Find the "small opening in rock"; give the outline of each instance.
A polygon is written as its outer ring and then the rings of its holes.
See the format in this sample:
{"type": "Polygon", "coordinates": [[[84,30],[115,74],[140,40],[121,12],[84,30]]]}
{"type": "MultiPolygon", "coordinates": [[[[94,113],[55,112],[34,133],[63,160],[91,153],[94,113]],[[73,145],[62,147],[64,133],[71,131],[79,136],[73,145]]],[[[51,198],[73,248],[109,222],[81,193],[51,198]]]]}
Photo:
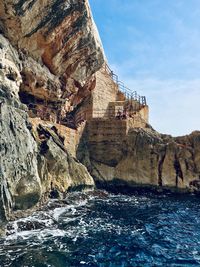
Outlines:
{"type": "Polygon", "coordinates": [[[16,81],[17,75],[16,73],[8,73],[10,74],[6,74],[7,79],[11,80],[12,81],[16,81]]]}

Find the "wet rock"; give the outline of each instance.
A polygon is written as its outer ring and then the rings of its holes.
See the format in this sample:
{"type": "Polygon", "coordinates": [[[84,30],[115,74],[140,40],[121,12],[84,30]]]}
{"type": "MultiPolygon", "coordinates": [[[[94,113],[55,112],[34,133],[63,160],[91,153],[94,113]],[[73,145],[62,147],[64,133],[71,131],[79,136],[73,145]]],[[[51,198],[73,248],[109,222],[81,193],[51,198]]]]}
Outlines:
{"type": "Polygon", "coordinates": [[[4,50],[0,52],[2,56],[1,60],[3,67],[2,71],[0,73],[0,98],[1,102],[0,109],[0,135],[1,133],[0,143],[1,171],[0,170],[1,192],[1,200],[4,212],[5,212],[5,217],[9,218],[9,213],[14,209],[25,209],[30,207],[39,201],[41,192],[41,185],[37,170],[37,145],[34,140],[31,133],[27,127],[28,121],[27,114],[24,109],[18,98],[19,86],[22,81],[20,73],[20,63],[17,51],[14,49],[4,37],[0,35],[0,41],[6,49],[6,56],[4,50]],[[10,75],[13,74],[13,79],[7,75],[10,75]]]}
{"type": "Polygon", "coordinates": [[[18,221],[17,224],[18,230],[21,231],[28,231],[32,230],[43,229],[45,228],[45,224],[44,222],[34,221],[18,221]]]}
{"type": "Polygon", "coordinates": [[[46,144],[47,148],[44,154],[38,157],[38,166],[40,167],[39,171],[40,175],[40,178],[42,182],[43,188],[46,192],[50,188],[57,190],[63,193],[71,188],[76,188],[79,186],[90,187],[94,187],[94,182],[92,178],[88,172],[85,166],[80,163],[75,159],[65,150],[63,144],[57,145],[60,141],[57,136],[57,143],[55,140],[55,135],[53,140],[52,136],[48,140],[46,144]]]}
{"type": "Polygon", "coordinates": [[[94,197],[98,197],[102,199],[104,198],[108,198],[109,194],[108,192],[101,190],[93,190],[95,191],[91,191],[88,193],[89,195],[94,197]]]}
{"type": "Polygon", "coordinates": [[[63,195],[64,194],[60,194],[62,193],[57,190],[57,189],[53,189],[51,190],[49,195],[50,199],[62,199],[63,195]]]}
{"type": "Polygon", "coordinates": [[[0,223],[4,223],[8,219],[16,214],[22,214],[18,216],[23,216],[23,213],[19,213],[20,210],[26,210],[31,208],[39,203],[47,200],[51,190],[57,190],[64,193],[69,187],[86,186],[94,186],[93,178],[88,173],[86,168],[70,155],[65,149],[63,145],[63,141],[57,134],[54,128],[47,129],[41,126],[36,134],[28,119],[27,108],[20,102],[19,98],[20,84],[22,83],[20,58],[18,53],[2,35],[0,35],[0,42],[6,49],[6,56],[4,50],[0,49],[2,68],[0,71],[0,156],[1,160],[0,173],[0,184],[1,188],[0,203],[0,223]],[[12,74],[13,76],[7,77],[12,74]]]}

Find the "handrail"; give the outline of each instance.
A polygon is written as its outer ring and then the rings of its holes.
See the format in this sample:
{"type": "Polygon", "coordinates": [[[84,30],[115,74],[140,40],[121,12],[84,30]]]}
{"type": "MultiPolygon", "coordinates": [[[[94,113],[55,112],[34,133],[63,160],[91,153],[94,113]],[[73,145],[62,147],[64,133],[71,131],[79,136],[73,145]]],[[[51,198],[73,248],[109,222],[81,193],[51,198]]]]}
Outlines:
{"type": "Polygon", "coordinates": [[[122,105],[110,107],[108,108],[97,108],[92,110],[92,114],[91,111],[91,109],[86,109],[78,111],[75,116],[75,124],[77,125],[83,121],[87,120],[88,118],[97,119],[109,119],[116,118],[118,113],[118,116],[128,117],[132,117],[138,113],[138,111],[145,107],[146,105],[139,102],[132,103],[128,102],[124,102],[122,105]],[[115,108],[117,107],[118,109],[115,108]]]}
{"type": "Polygon", "coordinates": [[[122,93],[123,92],[125,94],[125,98],[128,99],[134,100],[140,102],[140,104],[145,105],[147,105],[146,98],[147,97],[138,95],[136,91],[133,92],[130,88],[126,87],[123,82],[120,81],[118,77],[111,69],[108,65],[109,64],[105,63],[105,70],[109,75],[115,83],[116,83],[122,93]]]}
{"type": "Polygon", "coordinates": [[[117,118],[124,119],[129,117],[133,118],[142,107],[146,107],[139,102],[135,102],[130,103],[125,101],[122,105],[117,106],[119,110],[116,110],[116,106],[111,107],[107,108],[100,108],[79,110],[74,116],[64,111],[63,113],[61,109],[52,109],[47,105],[38,106],[34,103],[30,103],[27,105],[28,109],[27,111],[18,109],[26,113],[28,113],[31,118],[39,118],[45,121],[58,124],[67,126],[71,128],[75,129],[83,122],[89,119],[112,119],[117,118]]]}

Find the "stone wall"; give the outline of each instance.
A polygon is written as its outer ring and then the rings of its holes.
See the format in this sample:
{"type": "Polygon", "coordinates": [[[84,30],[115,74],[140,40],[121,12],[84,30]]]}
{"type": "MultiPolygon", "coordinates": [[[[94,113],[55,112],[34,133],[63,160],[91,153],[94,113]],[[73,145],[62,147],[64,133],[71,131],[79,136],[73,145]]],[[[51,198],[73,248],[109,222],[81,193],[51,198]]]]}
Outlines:
{"type": "Polygon", "coordinates": [[[95,77],[95,84],[94,88],[91,92],[91,93],[90,97],[86,98],[82,104],[79,108],[76,113],[75,119],[78,123],[79,122],[83,120],[89,120],[95,118],[104,118],[108,119],[109,111],[109,103],[112,102],[116,101],[118,93],[118,88],[117,84],[113,81],[111,77],[106,70],[105,66],[103,66],[100,70],[96,72],[95,77]]]}
{"type": "Polygon", "coordinates": [[[119,120],[115,118],[108,120],[101,118],[95,118],[87,122],[85,132],[85,136],[84,134],[82,140],[80,139],[81,143],[84,139],[87,144],[91,158],[98,162],[98,161],[112,166],[122,158],[124,150],[124,141],[125,143],[130,130],[134,128],[146,128],[146,123],[141,117],[139,113],[133,118],[135,119],[130,118],[126,120],[119,120]]]}
{"type": "Polygon", "coordinates": [[[75,118],[76,122],[78,123],[85,120],[89,120],[99,118],[103,118],[106,120],[115,119],[119,110],[120,110],[122,114],[124,110],[127,110],[127,118],[131,116],[136,123],[137,120],[137,124],[132,123],[133,127],[144,127],[143,120],[147,123],[149,122],[149,110],[148,106],[142,106],[138,101],[131,99],[125,99],[125,96],[123,92],[119,91],[119,86],[113,80],[111,76],[108,72],[105,66],[104,66],[95,74],[96,78],[96,83],[95,87],[92,91],[91,96],[86,99],[78,109],[76,113],[75,118]]]}
{"type": "Polygon", "coordinates": [[[110,101],[111,102],[116,101],[117,94],[118,90],[118,86],[114,82],[109,74],[106,72],[105,67],[101,68],[96,74],[96,84],[95,88],[92,93],[92,100],[93,106],[92,104],[93,111],[93,115],[92,113],[93,118],[106,116],[110,101]],[[101,113],[99,117],[99,115],[100,111],[101,113]]]}
{"type": "Polygon", "coordinates": [[[86,138],[90,155],[96,161],[104,162],[113,165],[121,158],[122,154],[122,142],[126,139],[127,131],[127,120],[118,120],[114,119],[110,120],[97,119],[93,119],[87,123],[87,131],[86,138]]]}

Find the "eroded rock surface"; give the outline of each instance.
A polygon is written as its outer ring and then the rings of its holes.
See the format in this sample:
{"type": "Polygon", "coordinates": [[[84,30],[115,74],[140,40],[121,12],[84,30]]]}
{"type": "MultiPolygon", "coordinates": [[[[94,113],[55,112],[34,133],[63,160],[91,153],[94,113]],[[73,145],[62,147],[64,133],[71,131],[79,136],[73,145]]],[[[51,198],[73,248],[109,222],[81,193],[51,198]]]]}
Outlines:
{"type": "Polygon", "coordinates": [[[117,186],[121,187],[126,186],[130,188],[137,187],[155,187],[159,189],[167,188],[172,190],[193,191],[199,191],[200,187],[200,170],[199,166],[200,136],[200,132],[195,132],[187,136],[174,138],[170,136],[163,135],[158,133],[151,128],[140,128],[130,129],[126,134],[125,127],[122,122],[116,123],[108,129],[108,125],[99,131],[99,135],[95,135],[96,131],[91,129],[92,125],[89,125],[84,137],[79,146],[78,153],[78,157],[89,169],[97,184],[106,187],[110,186],[114,187],[117,186]],[[112,133],[109,129],[112,128],[112,133]]]}
{"type": "MultiPolygon", "coordinates": [[[[27,63],[27,58],[24,65],[23,74],[26,84],[21,86],[26,90],[30,87],[30,91],[36,95],[38,90],[40,96],[44,91],[44,96],[51,98],[51,91],[58,91],[57,97],[68,97],[79,93],[84,90],[87,92],[90,81],[94,79],[93,75],[102,65],[104,61],[104,55],[99,36],[91,14],[89,4],[87,0],[65,0],[41,1],[37,0],[27,1],[14,1],[0,0],[0,30],[20,52],[23,58],[28,56],[36,61],[33,65],[32,71],[29,66],[34,62],[27,63]],[[46,82],[48,75],[48,71],[37,66],[37,61],[41,66],[45,65],[52,74],[49,78],[49,83],[46,82]]],[[[73,102],[74,97],[70,100],[73,102]]]]}
{"type": "Polygon", "coordinates": [[[117,187],[120,191],[124,186],[131,188],[140,186],[155,187],[159,189],[166,188],[190,191],[200,191],[200,132],[194,132],[189,136],[173,138],[169,136],[159,134],[148,125],[148,106],[135,100],[135,105],[144,107],[134,111],[134,116],[129,118],[116,120],[115,114],[111,119],[105,116],[109,105],[116,108],[120,101],[124,103],[126,99],[125,94],[119,91],[119,86],[113,79],[113,71],[107,72],[107,66],[104,61],[104,52],[91,13],[87,0],[26,0],[0,0],[0,164],[0,223],[4,221],[17,210],[25,210],[51,197],[63,196],[67,191],[86,187],[90,188],[94,186],[93,177],[98,185],[117,187]],[[66,117],[62,122],[61,112],[63,107],[66,117]],[[82,165],[75,157],[76,153],[82,165]],[[71,129],[67,128],[70,122],[71,129]],[[99,116],[103,111],[103,117],[99,116]]]}
{"type": "Polygon", "coordinates": [[[37,146],[28,128],[28,118],[25,105],[21,104],[18,98],[19,87],[22,80],[20,72],[21,65],[17,51],[12,47],[6,39],[0,36],[0,42],[1,46],[0,51],[1,57],[0,66],[1,64],[0,75],[0,132],[1,136],[0,141],[0,154],[1,166],[0,170],[2,210],[5,215],[5,217],[9,215],[10,211],[14,209],[21,208],[25,209],[37,203],[41,195],[41,185],[37,170],[37,146]],[[7,58],[4,57],[4,50],[7,49],[7,58]]]}
{"type": "Polygon", "coordinates": [[[68,190],[85,187],[92,187],[94,183],[92,178],[85,167],[81,164],[67,152],[57,133],[50,129],[44,129],[41,124],[40,129],[34,130],[28,118],[27,107],[20,102],[18,95],[22,81],[21,70],[22,72],[22,64],[17,50],[12,47],[7,39],[0,35],[0,133],[0,184],[1,188],[0,195],[0,223],[8,219],[12,213],[18,210],[26,210],[50,197],[52,192],[64,193],[68,190]],[[5,47],[6,49],[6,57],[5,54],[5,47]]]}

